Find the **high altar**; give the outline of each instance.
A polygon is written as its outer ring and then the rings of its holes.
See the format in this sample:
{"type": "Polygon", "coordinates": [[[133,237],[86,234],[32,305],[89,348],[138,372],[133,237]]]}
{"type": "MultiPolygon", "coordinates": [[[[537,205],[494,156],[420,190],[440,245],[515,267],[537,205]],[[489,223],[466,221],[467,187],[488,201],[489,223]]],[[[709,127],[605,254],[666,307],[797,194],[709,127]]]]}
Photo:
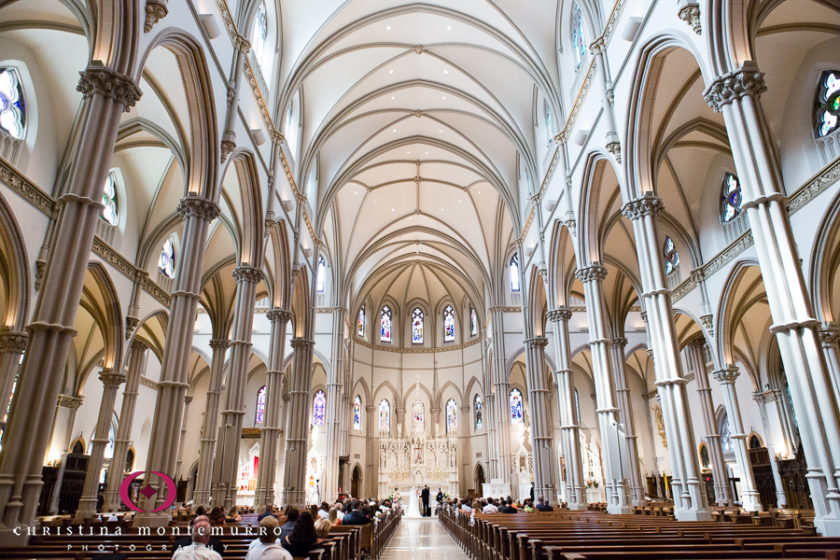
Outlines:
{"type": "Polygon", "coordinates": [[[439,489],[451,496],[458,496],[457,447],[454,439],[444,437],[427,439],[423,436],[408,438],[388,438],[379,440],[379,482],[378,493],[380,498],[388,497],[397,487],[403,496],[403,501],[407,502],[408,493],[412,487],[421,488],[425,485],[429,486],[432,500],[439,489]]]}

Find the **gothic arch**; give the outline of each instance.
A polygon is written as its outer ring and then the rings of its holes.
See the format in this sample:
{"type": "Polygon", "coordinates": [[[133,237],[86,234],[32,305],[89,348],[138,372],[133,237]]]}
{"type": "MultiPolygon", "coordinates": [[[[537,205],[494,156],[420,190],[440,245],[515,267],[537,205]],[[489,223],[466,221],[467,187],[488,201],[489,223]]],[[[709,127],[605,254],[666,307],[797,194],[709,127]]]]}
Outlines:
{"type": "Polygon", "coordinates": [[[3,302],[3,315],[0,319],[0,328],[7,328],[14,331],[22,331],[28,318],[30,293],[29,262],[25,244],[13,211],[7,204],[4,198],[0,195],[0,276],[2,276],[3,302]]]}

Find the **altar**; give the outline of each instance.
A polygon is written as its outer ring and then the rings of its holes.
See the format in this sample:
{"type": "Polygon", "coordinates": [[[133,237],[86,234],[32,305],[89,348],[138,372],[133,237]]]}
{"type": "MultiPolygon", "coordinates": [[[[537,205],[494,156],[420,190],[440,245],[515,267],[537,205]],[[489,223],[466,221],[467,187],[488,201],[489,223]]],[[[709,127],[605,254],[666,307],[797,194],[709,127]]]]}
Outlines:
{"type": "Polygon", "coordinates": [[[431,501],[440,489],[449,496],[458,496],[457,447],[454,438],[427,438],[415,436],[411,438],[388,438],[379,440],[379,461],[378,494],[379,498],[387,498],[394,492],[395,488],[399,490],[404,504],[408,503],[409,493],[412,488],[420,489],[425,485],[429,485],[431,501]]]}

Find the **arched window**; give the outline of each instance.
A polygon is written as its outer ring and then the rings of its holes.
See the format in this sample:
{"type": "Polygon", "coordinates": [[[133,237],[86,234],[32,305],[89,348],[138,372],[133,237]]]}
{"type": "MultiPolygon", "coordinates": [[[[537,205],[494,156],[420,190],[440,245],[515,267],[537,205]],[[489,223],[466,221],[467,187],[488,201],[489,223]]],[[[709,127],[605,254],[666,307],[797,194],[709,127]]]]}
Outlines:
{"type": "Polygon", "coordinates": [[[313,404],[313,418],[312,422],[314,426],[321,426],[325,423],[326,393],[322,390],[318,390],[314,395],[313,404]]]}
{"type": "Polygon", "coordinates": [[[544,118],[544,122],[546,138],[546,143],[549,144],[553,140],[554,130],[553,117],[550,109],[548,105],[547,101],[544,101],[543,108],[544,118]]]}
{"type": "Polygon", "coordinates": [[[523,411],[522,394],[520,390],[514,387],[510,392],[509,395],[510,413],[511,423],[515,424],[517,423],[521,423],[523,419],[523,411]]]}
{"type": "Polygon", "coordinates": [[[827,71],[822,73],[818,86],[818,89],[815,101],[816,111],[815,134],[817,138],[824,137],[832,133],[838,129],[838,118],[840,115],[840,71],[827,71]]]}
{"type": "Polygon", "coordinates": [[[25,132],[25,120],[26,116],[24,100],[19,76],[17,70],[13,68],[1,68],[0,73],[0,129],[15,139],[23,139],[25,132]]]}
{"type": "Polygon", "coordinates": [[[444,326],[444,342],[451,342],[455,340],[455,326],[454,311],[451,305],[447,305],[444,310],[443,314],[444,326]]]}
{"type": "Polygon", "coordinates": [[[391,343],[391,331],[392,313],[389,307],[387,305],[382,308],[381,313],[381,328],[380,341],[391,343]]]}
{"type": "Polygon", "coordinates": [[[388,400],[384,399],[379,403],[379,431],[386,434],[390,433],[390,404],[388,400]]]}
{"type": "Polygon", "coordinates": [[[583,20],[581,8],[578,2],[574,2],[572,7],[571,18],[571,25],[572,47],[576,68],[579,68],[585,57],[586,53],[586,42],[583,29],[583,20]]]}
{"type": "Polygon", "coordinates": [[[129,448],[126,455],[125,472],[131,472],[133,468],[135,457],[134,450],[129,448]]]}
{"type": "Polygon", "coordinates": [[[364,303],[360,308],[358,313],[357,322],[357,335],[361,337],[365,336],[366,321],[365,306],[364,303]]]}
{"type": "Polygon", "coordinates": [[[418,306],[412,313],[412,322],[411,326],[412,332],[412,344],[423,344],[424,338],[424,313],[418,306]]]}
{"type": "Polygon", "coordinates": [[[675,272],[679,266],[679,255],[675,248],[674,243],[670,236],[666,236],[663,248],[663,255],[665,259],[665,272],[667,276],[675,272]]]}
{"type": "Polygon", "coordinates": [[[100,217],[106,222],[111,225],[116,225],[118,222],[118,209],[116,183],[116,173],[112,170],[107,175],[104,186],[102,200],[103,207],[100,213],[100,217]]]}
{"type": "Polygon", "coordinates": [[[737,177],[730,173],[726,173],[723,180],[721,199],[721,220],[725,223],[730,222],[736,218],[741,212],[742,196],[740,183],[737,177]]]}
{"type": "Polygon", "coordinates": [[[325,260],[323,256],[320,256],[316,276],[316,291],[319,293],[323,293],[325,289],[325,271],[326,265],[325,260]]]}
{"type": "Polygon", "coordinates": [[[414,430],[417,432],[424,432],[425,423],[424,404],[419,398],[414,402],[412,409],[412,420],[414,424],[414,430]]]}
{"type": "Polygon", "coordinates": [[[354,398],[353,405],[353,429],[360,431],[361,429],[361,399],[359,395],[354,398]]]}
{"type": "Polygon", "coordinates": [[[446,433],[451,434],[455,434],[457,431],[457,406],[454,399],[449,399],[446,404],[446,433]]]}
{"type": "Polygon", "coordinates": [[[511,292],[519,292],[520,290],[519,264],[518,253],[514,253],[509,263],[510,282],[511,292]]]}
{"type": "Polygon", "coordinates": [[[701,467],[705,469],[710,468],[710,457],[708,448],[705,443],[700,443],[700,457],[701,467]]]}
{"type": "Polygon", "coordinates": [[[265,419],[266,399],[266,387],[264,384],[258,391],[257,396],[256,407],[255,424],[264,424],[265,419]]]}
{"type": "Polygon", "coordinates": [[[757,449],[763,447],[761,440],[757,434],[753,433],[749,436],[748,444],[750,449],[757,449]]]}
{"type": "Polygon", "coordinates": [[[478,333],[478,323],[477,314],[474,308],[470,305],[470,335],[475,337],[478,333]]]}
{"type": "Polygon", "coordinates": [[[481,397],[477,394],[473,398],[474,420],[474,425],[476,430],[482,429],[483,425],[483,405],[481,397]]]}
{"type": "Polygon", "coordinates": [[[270,56],[271,52],[270,46],[268,43],[268,16],[265,2],[261,2],[255,15],[251,31],[250,42],[252,50],[264,74],[268,73],[271,69],[271,60],[270,56]]]}
{"type": "Polygon", "coordinates": [[[575,423],[580,425],[581,419],[581,414],[580,407],[579,394],[577,388],[575,388],[573,393],[574,397],[574,403],[575,411],[574,409],[575,419],[575,423]]]}
{"type": "Polygon", "coordinates": [[[169,278],[174,278],[175,274],[176,260],[175,247],[173,238],[169,237],[164,242],[160,253],[158,266],[162,273],[169,278]]]}
{"type": "Polygon", "coordinates": [[[719,430],[722,451],[725,453],[733,451],[731,436],[731,431],[728,416],[725,411],[720,418],[718,430],[719,430]]]}

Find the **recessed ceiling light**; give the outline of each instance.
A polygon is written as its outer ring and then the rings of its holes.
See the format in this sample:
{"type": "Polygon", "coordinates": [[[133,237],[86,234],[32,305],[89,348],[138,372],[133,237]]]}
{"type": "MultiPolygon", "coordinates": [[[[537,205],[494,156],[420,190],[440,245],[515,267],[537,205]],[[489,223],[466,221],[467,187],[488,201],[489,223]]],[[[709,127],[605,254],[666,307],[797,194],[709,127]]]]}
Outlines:
{"type": "Polygon", "coordinates": [[[353,194],[356,195],[357,195],[357,191],[354,191],[353,194]]]}
{"type": "Polygon", "coordinates": [[[391,96],[390,98],[391,100],[395,100],[395,96],[391,96]]]}
{"type": "Polygon", "coordinates": [[[373,200],[373,203],[375,204],[378,202],[375,200],[373,200]]]}
{"type": "Polygon", "coordinates": [[[394,69],[389,69],[389,74],[393,74],[394,73],[394,69]]]}
{"type": "Polygon", "coordinates": [[[425,151],[424,154],[428,155],[429,153],[429,151],[425,151]]]}
{"type": "Polygon", "coordinates": [[[393,130],[392,128],[392,133],[396,133],[397,131],[397,130],[395,127],[393,130]]]}
{"type": "Polygon", "coordinates": [[[459,199],[458,203],[459,201],[459,204],[463,202],[463,201],[459,199]]]}
{"type": "Polygon", "coordinates": [[[391,29],[391,25],[387,25],[386,28],[387,31],[390,31],[391,29]]]}
{"type": "Polygon", "coordinates": [[[442,96],[441,98],[442,100],[446,100],[446,96],[442,96]]]}
{"type": "Polygon", "coordinates": [[[443,208],[441,208],[440,211],[443,212],[443,208]]]}
{"type": "Polygon", "coordinates": [[[452,29],[452,26],[451,25],[447,25],[446,29],[449,31],[453,30],[452,29]]]}
{"type": "Polygon", "coordinates": [[[392,208],[391,211],[394,212],[395,210],[395,208],[392,208]]]}
{"type": "Polygon", "coordinates": [[[444,69],[443,72],[444,74],[448,74],[448,69],[444,69]]]}

